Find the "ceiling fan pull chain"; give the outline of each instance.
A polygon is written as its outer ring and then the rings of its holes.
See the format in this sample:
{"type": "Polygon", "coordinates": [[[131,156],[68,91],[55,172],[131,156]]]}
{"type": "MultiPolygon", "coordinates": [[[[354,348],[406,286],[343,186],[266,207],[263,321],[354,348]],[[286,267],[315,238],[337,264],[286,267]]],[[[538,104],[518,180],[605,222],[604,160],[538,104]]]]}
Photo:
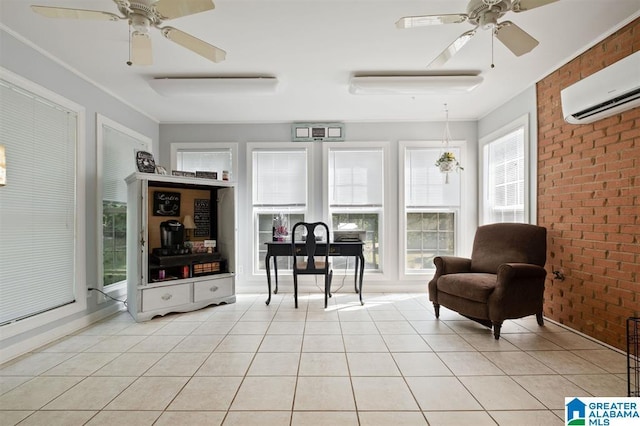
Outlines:
{"type": "Polygon", "coordinates": [[[129,42],[128,45],[128,52],[129,58],[127,62],[126,60],[126,64],[129,66],[132,66],[131,55],[131,28],[129,24],[128,31],[129,42]]]}
{"type": "Polygon", "coordinates": [[[491,66],[492,70],[495,66],[494,61],[494,40],[496,36],[497,29],[494,29],[493,33],[492,31],[491,42],[491,66]]]}

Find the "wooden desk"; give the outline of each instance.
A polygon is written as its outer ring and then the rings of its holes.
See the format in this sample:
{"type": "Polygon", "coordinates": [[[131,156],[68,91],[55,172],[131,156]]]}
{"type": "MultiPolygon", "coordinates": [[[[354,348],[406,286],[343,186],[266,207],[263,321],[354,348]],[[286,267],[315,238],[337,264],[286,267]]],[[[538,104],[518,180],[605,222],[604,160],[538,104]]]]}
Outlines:
{"type": "MultiPolygon", "coordinates": [[[[354,257],[356,261],[354,279],[354,286],[355,292],[359,294],[360,303],[363,304],[362,297],[362,288],[365,263],[363,252],[364,242],[356,241],[358,242],[334,242],[329,244],[329,256],[341,256],[354,257]]],[[[273,293],[277,294],[278,289],[277,256],[292,256],[292,244],[289,242],[266,242],[267,248],[267,252],[265,258],[265,264],[269,295],[266,304],[268,305],[271,300],[271,282],[270,263],[272,256],[274,259],[273,263],[275,275],[275,288],[273,293]]],[[[326,251],[327,243],[318,243],[317,247],[316,256],[324,256],[326,251]]],[[[296,243],[296,255],[306,255],[304,243],[296,243]]]]}

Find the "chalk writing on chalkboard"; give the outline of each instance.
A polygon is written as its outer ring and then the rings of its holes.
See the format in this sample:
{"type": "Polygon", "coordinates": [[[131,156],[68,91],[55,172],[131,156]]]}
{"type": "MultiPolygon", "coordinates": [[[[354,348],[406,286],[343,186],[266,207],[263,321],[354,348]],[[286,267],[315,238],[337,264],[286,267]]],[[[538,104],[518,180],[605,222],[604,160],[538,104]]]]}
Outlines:
{"type": "Polygon", "coordinates": [[[196,228],[194,231],[194,237],[208,237],[210,234],[210,199],[194,199],[194,221],[196,228]]]}
{"type": "Polygon", "coordinates": [[[158,216],[180,216],[180,193],[176,192],[156,191],[154,192],[153,207],[153,215],[158,216]]]}

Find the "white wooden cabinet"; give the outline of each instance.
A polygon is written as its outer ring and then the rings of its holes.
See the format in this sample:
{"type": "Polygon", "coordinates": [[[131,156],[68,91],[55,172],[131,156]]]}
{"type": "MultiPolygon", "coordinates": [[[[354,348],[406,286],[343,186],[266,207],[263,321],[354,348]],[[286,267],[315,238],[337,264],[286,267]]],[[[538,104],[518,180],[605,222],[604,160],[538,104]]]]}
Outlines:
{"type": "Polygon", "coordinates": [[[157,316],[175,312],[186,312],[212,305],[235,302],[235,261],[236,257],[235,194],[234,183],[208,179],[140,173],[134,173],[126,178],[128,189],[127,214],[127,300],[128,310],[136,321],[145,321],[157,316]],[[216,241],[216,251],[220,258],[220,269],[212,272],[201,273],[202,257],[212,256],[205,254],[179,255],[172,262],[158,263],[158,258],[153,256],[154,249],[160,247],[160,222],[170,219],[182,221],[184,215],[200,216],[197,224],[200,232],[190,238],[194,244],[205,239],[216,241]],[[180,194],[180,213],[171,218],[153,212],[155,192],[170,192],[180,194]],[[207,214],[196,210],[195,204],[208,206],[207,214]]]}

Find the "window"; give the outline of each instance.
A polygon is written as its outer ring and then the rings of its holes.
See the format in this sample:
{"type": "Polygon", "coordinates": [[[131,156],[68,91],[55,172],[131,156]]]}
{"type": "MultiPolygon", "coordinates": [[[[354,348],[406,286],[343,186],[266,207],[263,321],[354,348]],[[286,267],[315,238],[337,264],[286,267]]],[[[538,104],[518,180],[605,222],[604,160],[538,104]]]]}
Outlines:
{"type": "Polygon", "coordinates": [[[526,141],[527,129],[525,117],[500,130],[481,141],[483,157],[483,196],[482,223],[515,222],[526,223],[528,219],[526,202],[527,198],[526,175],[526,141]]]}
{"type": "MultiPolygon", "coordinates": [[[[276,219],[281,220],[284,227],[289,231],[297,221],[304,221],[307,210],[308,196],[308,180],[309,160],[306,146],[299,148],[280,147],[268,148],[261,148],[255,147],[251,150],[252,194],[252,208],[255,227],[254,242],[254,271],[265,271],[264,259],[266,252],[265,243],[272,240],[273,227],[276,219]]],[[[291,269],[290,258],[282,257],[278,259],[278,269],[291,269]]]]}
{"type": "MultiPolygon", "coordinates": [[[[404,160],[403,164],[404,184],[404,244],[403,257],[405,274],[426,273],[434,269],[433,260],[436,256],[456,254],[456,232],[461,200],[461,175],[455,171],[449,174],[449,184],[435,163],[442,153],[442,148],[435,143],[401,143],[401,156],[404,160]]],[[[461,148],[449,146],[448,151],[453,152],[457,159],[461,159],[461,148]]]]}
{"type": "Polygon", "coordinates": [[[217,149],[204,149],[179,149],[176,153],[176,170],[196,172],[197,171],[207,171],[216,172],[219,180],[223,179],[223,171],[234,172],[232,162],[233,157],[231,150],[227,148],[217,149]]]}
{"type": "Polygon", "coordinates": [[[97,240],[101,242],[99,249],[101,266],[99,275],[102,286],[108,286],[119,283],[123,283],[126,279],[126,239],[127,187],[124,179],[136,170],[134,158],[137,150],[151,151],[151,140],[99,114],[97,120],[98,134],[97,141],[99,182],[101,182],[101,194],[98,210],[102,228],[97,240]]]}
{"type": "MultiPolygon", "coordinates": [[[[335,231],[343,227],[355,224],[356,228],[366,231],[364,251],[366,269],[375,270],[380,270],[382,262],[381,243],[382,216],[384,205],[384,148],[366,148],[368,149],[329,146],[327,163],[328,179],[328,203],[330,222],[330,228],[335,231]]],[[[348,259],[343,257],[334,261],[335,268],[341,268],[348,259]]]]}
{"type": "Polygon", "coordinates": [[[0,68],[0,145],[4,145],[6,150],[7,179],[6,186],[0,188],[0,270],[0,324],[5,325],[3,339],[86,308],[84,225],[84,181],[77,176],[84,166],[83,155],[84,110],[79,106],[45,89],[0,68]]]}

